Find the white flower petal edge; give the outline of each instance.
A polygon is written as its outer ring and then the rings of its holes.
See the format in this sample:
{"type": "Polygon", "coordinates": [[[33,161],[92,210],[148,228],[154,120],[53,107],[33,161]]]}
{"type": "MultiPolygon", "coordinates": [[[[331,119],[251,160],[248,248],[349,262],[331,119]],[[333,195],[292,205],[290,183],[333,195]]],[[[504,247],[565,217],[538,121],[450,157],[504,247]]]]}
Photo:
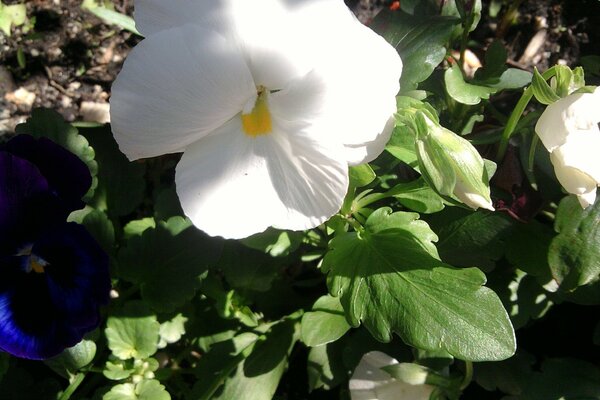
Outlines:
{"type": "Polygon", "coordinates": [[[122,70],[113,84],[110,109],[113,132],[121,150],[130,160],[183,151],[185,147],[221,126],[242,110],[247,101],[256,94],[256,88],[242,55],[235,46],[229,46],[220,34],[191,24],[160,31],[148,37],[136,46],[128,56],[122,70]]]}
{"type": "Polygon", "coordinates": [[[204,27],[204,28],[222,32],[225,26],[229,25],[228,16],[232,6],[230,1],[216,0],[135,0],[134,11],[134,15],[136,27],[145,37],[164,30],[190,23],[194,23],[204,27]]]}
{"type": "Polygon", "coordinates": [[[597,155],[600,150],[600,129],[597,125],[600,121],[600,88],[596,88],[593,93],[579,93],[570,95],[549,105],[543,113],[536,125],[536,132],[550,153],[550,157],[558,180],[567,192],[577,195],[579,202],[584,209],[595,202],[597,188],[600,183],[600,160],[597,155]]]}
{"type": "Polygon", "coordinates": [[[352,400],[428,400],[434,388],[429,385],[411,385],[395,379],[381,369],[386,366],[398,364],[398,361],[381,352],[373,351],[364,355],[355,370],[350,380],[349,387],[352,400]]]}
{"type": "Polygon", "coordinates": [[[598,124],[600,121],[600,86],[592,93],[582,93],[572,94],[549,105],[540,117],[536,125],[535,130],[537,134],[548,151],[552,152],[556,148],[566,142],[567,138],[572,132],[581,131],[598,131],[598,124]]]}
{"type": "MultiPolygon", "coordinates": [[[[337,150],[325,147],[321,141],[317,142],[283,132],[275,132],[270,135],[252,138],[243,134],[240,120],[233,119],[214,134],[201,140],[187,149],[176,169],[176,185],[181,204],[186,214],[198,228],[210,235],[236,239],[243,238],[264,230],[270,226],[286,229],[300,230],[312,228],[324,222],[338,210],[346,190],[348,182],[346,166],[343,156],[338,160],[330,158],[337,150]]],[[[339,148],[336,153],[342,154],[339,148]]]]}

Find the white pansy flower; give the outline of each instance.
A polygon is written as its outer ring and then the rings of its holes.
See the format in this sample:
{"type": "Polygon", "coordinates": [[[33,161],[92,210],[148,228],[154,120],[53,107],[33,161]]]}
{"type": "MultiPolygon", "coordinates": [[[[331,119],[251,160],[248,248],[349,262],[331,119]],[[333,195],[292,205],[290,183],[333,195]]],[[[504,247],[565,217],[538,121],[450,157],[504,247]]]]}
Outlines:
{"type": "Polygon", "coordinates": [[[397,360],[381,352],[373,351],[364,355],[355,370],[349,382],[349,387],[352,400],[428,400],[434,389],[433,386],[424,384],[424,378],[410,384],[393,378],[380,368],[392,365],[398,364],[397,360]]]}
{"type": "Polygon", "coordinates": [[[176,186],[183,210],[196,226],[209,234],[232,238],[242,238],[270,227],[297,230],[309,229],[324,222],[340,209],[348,184],[348,166],[371,161],[381,153],[391,133],[402,64],[396,51],[382,38],[360,23],[340,0],[171,0],[137,0],[135,4],[136,25],[145,38],[129,55],[112,89],[111,108],[112,129],[122,151],[132,160],[179,152],[184,153],[176,169],[176,186]]]}
{"type": "Polygon", "coordinates": [[[600,129],[598,125],[600,121],[600,88],[596,88],[593,93],[580,93],[572,94],[549,105],[538,120],[535,129],[537,134],[544,145],[550,153],[550,158],[553,164],[557,178],[567,192],[577,195],[580,205],[584,208],[594,203],[596,196],[596,190],[600,182],[600,160],[597,155],[600,150],[600,129]]]}

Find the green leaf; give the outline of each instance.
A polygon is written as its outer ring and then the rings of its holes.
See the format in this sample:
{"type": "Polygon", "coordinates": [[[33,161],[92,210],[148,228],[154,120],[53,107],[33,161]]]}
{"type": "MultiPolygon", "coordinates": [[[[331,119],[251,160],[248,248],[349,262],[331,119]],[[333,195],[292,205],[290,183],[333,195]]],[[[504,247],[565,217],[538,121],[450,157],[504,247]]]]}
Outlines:
{"type": "Polygon", "coordinates": [[[303,232],[288,231],[284,231],[273,228],[269,228],[265,231],[240,240],[242,243],[249,247],[269,254],[273,257],[286,256],[293,252],[298,248],[302,241],[303,236],[303,232]]]}
{"type": "Polygon", "coordinates": [[[88,231],[100,245],[104,251],[110,254],[114,253],[115,234],[113,225],[104,212],[99,210],[93,210],[84,217],[82,223],[88,231]]]}
{"type": "Polygon", "coordinates": [[[103,374],[107,379],[114,380],[122,380],[127,378],[133,374],[134,370],[129,368],[126,368],[125,363],[120,360],[115,360],[115,362],[107,361],[103,370],[103,374]]]}
{"type": "Polygon", "coordinates": [[[37,138],[41,137],[45,137],[60,145],[80,158],[89,168],[92,178],[92,184],[85,198],[90,198],[97,184],[97,177],[98,165],[95,159],[95,153],[93,148],[89,144],[86,138],[78,133],[78,130],[71,125],[64,121],[61,115],[54,111],[49,109],[37,108],[32,111],[32,116],[24,123],[17,126],[15,130],[17,134],[28,134],[37,138]]]}
{"type": "Polygon", "coordinates": [[[490,362],[478,363],[474,365],[474,378],[477,383],[485,389],[489,391],[501,390],[504,393],[511,395],[518,395],[522,393],[525,384],[533,372],[532,367],[535,362],[535,357],[523,352],[520,352],[508,359],[500,362],[490,362]]]}
{"type": "Polygon", "coordinates": [[[175,317],[168,321],[161,323],[159,331],[160,339],[158,344],[158,348],[160,349],[165,347],[169,344],[179,341],[186,331],[185,328],[185,324],[189,319],[181,314],[177,314],[175,317]]]}
{"type": "Polygon", "coordinates": [[[128,241],[127,246],[119,252],[119,275],[125,279],[140,285],[142,297],[152,308],[160,312],[171,312],[193,297],[200,285],[203,275],[219,258],[222,245],[222,241],[210,238],[195,228],[187,221],[180,217],[174,217],[165,222],[159,222],[155,229],[150,228],[144,231],[141,236],[134,236],[128,241]]]}
{"type": "Polygon", "coordinates": [[[129,31],[139,36],[142,36],[136,28],[133,18],[110,9],[103,6],[103,4],[97,4],[95,0],[84,0],[81,6],[82,9],[87,10],[109,24],[113,24],[121,28],[129,31]]]}
{"type": "Polygon", "coordinates": [[[171,398],[170,394],[166,391],[164,386],[160,384],[160,382],[156,380],[143,380],[137,384],[127,383],[116,385],[107,393],[103,396],[103,400],[170,400],[171,398]]]}
{"type": "Polygon", "coordinates": [[[84,339],[75,346],[66,349],[59,355],[43,362],[60,375],[68,379],[70,375],[75,373],[80,369],[91,363],[95,356],[96,352],[96,344],[90,340],[84,339]]]}
{"type": "Polygon", "coordinates": [[[407,183],[401,183],[396,185],[390,190],[394,192],[394,197],[404,206],[416,212],[429,214],[441,211],[445,206],[443,200],[425,181],[422,177],[418,179],[407,183]]]}
{"type": "Polygon", "coordinates": [[[303,342],[310,347],[320,346],[324,344],[336,341],[346,333],[350,328],[344,314],[344,310],[338,298],[326,295],[319,298],[312,307],[312,310],[304,314],[301,323],[301,337],[303,342]]]}
{"type": "Polygon", "coordinates": [[[9,37],[11,33],[11,26],[19,26],[24,24],[27,20],[26,13],[26,8],[25,4],[6,5],[0,4],[0,29],[9,37]]]}
{"type": "Polygon", "coordinates": [[[532,72],[522,70],[514,68],[510,68],[504,71],[497,82],[488,84],[488,86],[498,91],[502,90],[511,89],[518,89],[530,84],[532,80],[532,72]]]}
{"type": "Polygon", "coordinates": [[[287,366],[289,355],[297,339],[298,333],[298,323],[294,320],[287,320],[276,325],[266,334],[266,338],[256,344],[251,353],[238,367],[234,375],[224,383],[223,390],[212,398],[222,400],[238,399],[251,400],[271,400],[276,390],[282,375],[287,366]]]}
{"type": "Polygon", "coordinates": [[[141,236],[143,232],[147,229],[156,227],[156,223],[155,219],[151,217],[131,221],[127,223],[124,228],[124,238],[128,239],[134,236],[141,236]]]}
{"type": "Polygon", "coordinates": [[[457,64],[455,64],[445,72],[444,77],[447,92],[453,99],[460,103],[470,105],[475,105],[480,103],[482,99],[488,99],[491,94],[495,93],[498,89],[475,84],[467,83],[464,79],[462,72],[457,64]]]}
{"type": "Polygon", "coordinates": [[[505,252],[506,240],[512,230],[515,223],[511,218],[504,214],[485,211],[472,212],[458,208],[448,208],[443,213],[433,214],[429,220],[431,226],[440,238],[437,247],[442,260],[452,265],[463,267],[470,267],[475,266],[487,270],[493,269],[497,260],[501,258],[505,252]]]}
{"type": "Polygon", "coordinates": [[[216,266],[222,270],[228,283],[234,288],[247,289],[262,292],[269,290],[273,281],[282,269],[281,263],[277,260],[262,252],[248,248],[234,241],[229,241],[225,243],[221,258],[216,266]]]}
{"type": "Polygon", "coordinates": [[[349,169],[350,185],[356,188],[362,187],[367,185],[371,183],[376,177],[375,173],[368,163],[367,163],[356,166],[351,166],[349,169]]]}
{"type": "Polygon", "coordinates": [[[98,165],[98,185],[92,202],[96,207],[106,211],[108,215],[112,217],[126,215],[132,212],[142,200],[145,189],[145,164],[138,162],[130,162],[120,150],[108,126],[94,129],[82,129],[81,133],[86,137],[90,144],[94,148],[98,165]]]}
{"type": "Polygon", "coordinates": [[[156,321],[156,316],[151,314],[150,310],[140,301],[127,303],[124,308],[115,313],[108,318],[105,333],[108,342],[108,346],[114,355],[118,358],[125,360],[132,358],[139,359],[144,359],[149,357],[156,352],[159,335],[160,324],[156,321]]]}
{"type": "Polygon", "coordinates": [[[239,366],[248,357],[259,338],[255,333],[243,333],[228,340],[217,343],[212,346],[209,352],[203,355],[194,371],[198,379],[192,390],[194,399],[203,400],[211,399],[213,395],[226,380],[239,366]]]}
{"type": "Polygon", "coordinates": [[[547,282],[551,279],[551,275],[548,260],[548,255],[550,244],[555,235],[549,226],[533,220],[525,224],[515,224],[510,234],[506,238],[506,248],[505,255],[509,262],[529,275],[540,278],[540,281],[547,282]]]}
{"type": "Polygon", "coordinates": [[[425,350],[443,350],[460,359],[479,361],[506,359],[514,353],[516,344],[513,330],[507,314],[495,293],[483,286],[486,277],[477,268],[455,269],[441,262],[432,242],[436,237],[424,221],[417,221],[417,214],[399,212],[392,214],[390,209],[382,208],[370,215],[361,234],[351,233],[333,238],[321,268],[328,273],[328,284],[331,295],[340,296],[348,320],[353,327],[362,323],[379,340],[390,341],[392,332],[397,332],[406,343],[425,350]]]}
{"type": "Polygon", "coordinates": [[[460,22],[457,18],[434,16],[421,18],[410,15],[398,10],[393,12],[385,9],[379,12],[371,24],[371,28],[382,35],[389,43],[397,49],[403,62],[403,71],[401,79],[401,93],[417,89],[417,84],[428,78],[436,67],[442,62],[446,54],[446,47],[453,29],[460,22]]]}
{"type": "Polygon", "coordinates": [[[548,255],[548,259],[553,275],[563,290],[567,291],[592,282],[597,279],[600,274],[600,247],[596,244],[600,243],[600,201],[583,210],[575,196],[570,196],[565,198],[560,202],[555,221],[555,230],[559,233],[551,243],[548,255]]]}
{"type": "Polygon", "coordinates": [[[519,396],[517,400],[532,400],[567,399],[596,400],[600,399],[600,369],[594,365],[585,361],[569,358],[562,359],[548,359],[543,363],[541,373],[534,373],[524,386],[523,391],[519,396]]]}
{"type": "Polygon", "coordinates": [[[418,169],[418,159],[415,147],[415,142],[416,138],[411,129],[405,125],[400,125],[395,127],[389,142],[386,146],[386,150],[396,158],[400,160],[414,168],[418,169]]]}
{"type": "Polygon", "coordinates": [[[560,99],[560,98],[556,93],[537,70],[535,67],[532,79],[532,87],[533,93],[536,99],[541,103],[547,105],[551,104],[556,101],[560,99]]]}
{"type": "Polygon", "coordinates": [[[339,341],[311,348],[308,355],[307,364],[307,369],[309,385],[309,392],[319,388],[323,388],[327,390],[339,385],[347,378],[347,372],[342,361],[342,356],[343,344],[339,341]]]}

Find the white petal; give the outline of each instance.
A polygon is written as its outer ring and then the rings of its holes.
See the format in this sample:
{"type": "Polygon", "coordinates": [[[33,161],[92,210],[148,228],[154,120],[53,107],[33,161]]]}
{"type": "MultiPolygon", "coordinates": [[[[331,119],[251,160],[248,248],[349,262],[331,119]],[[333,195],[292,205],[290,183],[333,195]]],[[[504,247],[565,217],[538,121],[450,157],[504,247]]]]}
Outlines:
{"type": "Polygon", "coordinates": [[[535,130],[546,148],[551,151],[565,143],[569,134],[576,131],[599,130],[597,125],[600,121],[600,88],[598,88],[592,93],[583,93],[573,94],[559,100],[547,106],[536,125],[535,130]]]}
{"type": "Polygon", "coordinates": [[[487,209],[491,211],[495,210],[492,203],[490,199],[487,199],[483,196],[477,193],[469,192],[467,188],[464,183],[457,179],[454,191],[454,195],[464,204],[476,210],[479,208],[487,209]]]}
{"type": "Polygon", "coordinates": [[[595,191],[598,184],[594,179],[584,172],[576,168],[565,165],[562,157],[561,146],[549,155],[553,165],[557,178],[566,191],[573,194],[580,195],[595,191]]]}
{"type": "Polygon", "coordinates": [[[304,75],[309,72],[313,65],[313,56],[310,42],[305,39],[306,26],[313,22],[305,19],[301,21],[291,16],[282,0],[263,0],[258,2],[245,0],[234,0],[232,16],[234,29],[238,40],[244,51],[255,82],[272,90],[279,90],[292,80],[304,75]]]}
{"type": "Polygon", "coordinates": [[[578,169],[588,175],[598,183],[600,183],[600,159],[597,154],[600,150],[600,129],[596,126],[587,131],[572,131],[566,139],[565,143],[554,150],[555,156],[561,158],[561,163],[566,166],[578,169]]]}
{"type": "Polygon", "coordinates": [[[231,5],[229,0],[214,0],[208,1],[186,0],[135,0],[134,15],[137,29],[144,35],[147,36],[157,32],[190,23],[196,24],[206,29],[216,30],[224,34],[223,30],[229,25],[228,18],[231,5]]]}
{"type": "Polygon", "coordinates": [[[365,354],[356,368],[350,380],[349,387],[352,400],[428,400],[434,388],[429,385],[411,385],[395,379],[381,369],[386,366],[398,364],[398,361],[381,352],[375,351],[365,354]]]}
{"type": "Polygon", "coordinates": [[[396,110],[396,101],[395,97],[399,90],[399,81],[402,69],[402,63],[396,50],[381,37],[365,26],[352,16],[346,8],[343,12],[330,1],[321,1],[320,3],[329,5],[330,12],[321,12],[321,18],[327,17],[328,25],[324,24],[323,30],[328,30],[314,40],[314,50],[317,54],[317,69],[329,87],[331,112],[339,121],[335,133],[348,148],[347,155],[348,162],[353,165],[372,160],[381,152],[391,133],[385,129],[389,119],[396,110]],[[362,147],[368,147],[361,152],[356,150],[362,147]],[[335,31],[330,27],[335,25],[335,31]]]}
{"type": "Polygon", "coordinates": [[[591,205],[595,204],[596,195],[596,191],[595,189],[591,191],[590,192],[578,195],[577,197],[580,204],[584,209],[591,205]]]}
{"type": "Polygon", "coordinates": [[[341,149],[331,148],[301,132],[297,132],[293,135],[281,131],[282,127],[274,120],[274,133],[252,138],[242,132],[240,118],[236,117],[214,134],[202,139],[187,149],[177,167],[176,174],[177,191],[184,211],[196,226],[210,235],[228,238],[243,238],[272,226],[282,229],[302,230],[314,227],[325,221],[340,209],[348,184],[347,167],[343,159],[336,161],[335,156],[341,156],[341,149]]]}
{"type": "Polygon", "coordinates": [[[185,25],[181,27],[161,31],[148,37],[135,47],[128,57],[112,88],[111,107],[112,128],[121,149],[130,159],[135,159],[182,151],[186,146],[216,129],[242,110],[245,103],[256,94],[256,88],[241,53],[217,33],[205,30],[193,25],[185,25]]]}

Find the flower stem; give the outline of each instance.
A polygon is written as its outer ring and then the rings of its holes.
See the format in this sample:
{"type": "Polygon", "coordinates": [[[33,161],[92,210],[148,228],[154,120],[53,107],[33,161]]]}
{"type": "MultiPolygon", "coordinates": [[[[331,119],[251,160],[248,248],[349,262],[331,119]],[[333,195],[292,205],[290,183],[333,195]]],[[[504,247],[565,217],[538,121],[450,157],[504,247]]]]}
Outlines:
{"type": "Polygon", "coordinates": [[[82,372],[80,372],[74,376],[69,385],[61,395],[58,400],[69,400],[74,392],[75,392],[85,378],[86,374],[82,372]]]}
{"type": "Polygon", "coordinates": [[[465,374],[461,384],[460,389],[461,391],[468,387],[472,380],[473,374],[473,363],[470,361],[465,361],[465,374]]]}
{"type": "MultiPolygon", "coordinates": [[[[527,106],[533,97],[533,87],[530,85],[523,93],[510,116],[502,134],[496,158],[499,163],[502,160],[506,152],[509,140],[513,133],[514,133],[518,123],[527,106]]],[[[542,74],[542,77],[547,80],[556,74],[556,67],[553,66],[542,74]]]]}

